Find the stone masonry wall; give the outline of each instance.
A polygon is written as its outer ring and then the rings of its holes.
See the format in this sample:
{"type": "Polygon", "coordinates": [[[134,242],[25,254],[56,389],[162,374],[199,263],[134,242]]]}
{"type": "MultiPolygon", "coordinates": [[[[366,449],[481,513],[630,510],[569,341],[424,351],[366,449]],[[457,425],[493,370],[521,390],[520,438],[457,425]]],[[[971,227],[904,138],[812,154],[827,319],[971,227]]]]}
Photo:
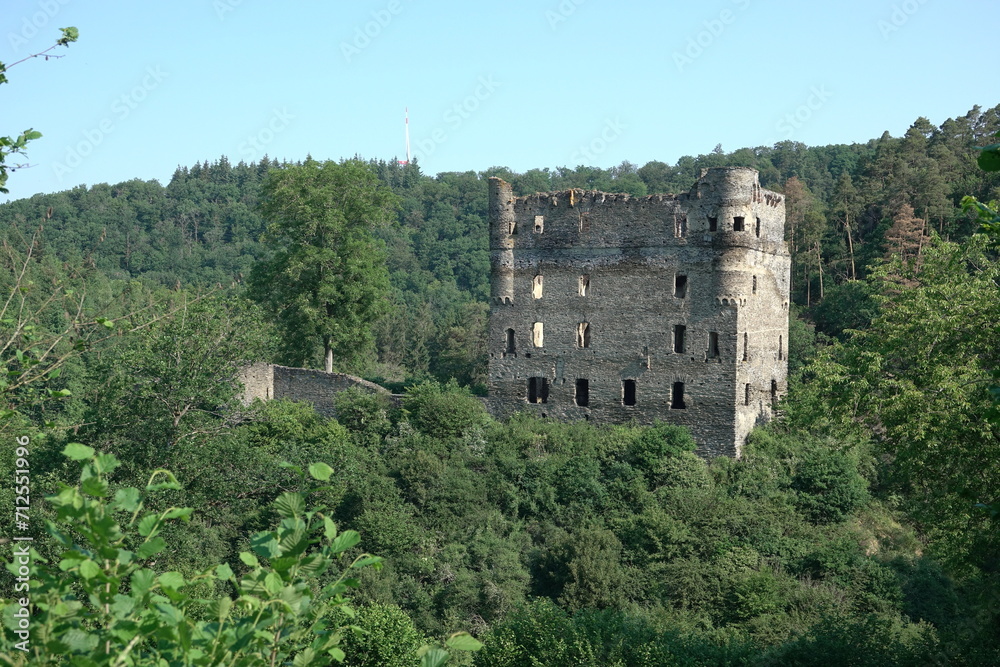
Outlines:
{"type": "Polygon", "coordinates": [[[707,169],[689,193],[643,197],[578,190],[513,197],[510,185],[499,179],[490,179],[490,207],[492,290],[489,335],[489,410],[499,418],[524,409],[549,418],[648,423],[658,419],[687,426],[695,436],[701,454],[738,456],[749,429],[770,417],[772,404],[786,389],[787,329],[790,260],[784,241],[784,196],[760,188],[755,170],[742,168],[707,169]]]}
{"type": "Polygon", "coordinates": [[[340,373],[329,373],[322,371],[260,363],[251,365],[242,371],[240,379],[244,386],[243,402],[248,404],[256,398],[261,400],[282,399],[310,402],[319,414],[329,418],[336,418],[333,399],[336,393],[352,387],[357,387],[375,393],[390,393],[386,389],[376,384],[351,375],[340,373]]]}

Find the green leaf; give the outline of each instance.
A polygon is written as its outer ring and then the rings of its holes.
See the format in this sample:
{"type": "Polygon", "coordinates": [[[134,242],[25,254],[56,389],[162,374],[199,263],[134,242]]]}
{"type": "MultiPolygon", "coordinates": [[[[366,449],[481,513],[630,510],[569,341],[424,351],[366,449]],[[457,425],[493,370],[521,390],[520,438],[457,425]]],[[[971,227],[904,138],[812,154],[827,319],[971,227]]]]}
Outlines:
{"type": "Polygon", "coordinates": [[[190,516],[193,512],[193,508],[171,508],[162,516],[162,520],[168,520],[178,518],[178,517],[185,521],[189,520],[190,516]]]}
{"type": "Polygon", "coordinates": [[[251,546],[253,551],[260,556],[267,558],[272,558],[280,555],[281,552],[279,543],[270,532],[262,532],[255,535],[251,538],[251,546]]]}
{"type": "Polygon", "coordinates": [[[99,477],[95,476],[82,480],[80,488],[82,492],[95,497],[105,497],[108,492],[108,484],[99,477]]]}
{"type": "Polygon", "coordinates": [[[80,575],[85,579],[90,579],[100,574],[101,570],[100,566],[90,558],[81,562],[79,568],[80,575]]]}
{"type": "Polygon", "coordinates": [[[150,535],[159,522],[158,516],[151,514],[146,514],[140,521],[138,527],[138,531],[141,536],[146,537],[150,535]]]}
{"type": "Polygon", "coordinates": [[[216,578],[220,580],[227,581],[233,578],[234,574],[230,566],[226,563],[222,563],[216,567],[215,572],[216,578]]]}
{"type": "Polygon", "coordinates": [[[141,545],[136,552],[136,557],[141,560],[160,552],[166,547],[166,542],[162,537],[156,536],[141,545]]]}
{"type": "Polygon", "coordinates": [[[152,570],[146,569],[140,569],[133,573],[131,580],[131,586],[132,592],[138,595],[143,595],[150,590],[155,580],[155,574],[152,570]]]}
{"type": "Polygon", "coordinates": [[[159,582],[162,588],[177,590],[184,586],[185,582],[183,575],[179,572],[173,571],[162,573],[158,578],[159,582]]]}
{"type": "Polygon", "coordinates": [[[214,601],[213,601],[209,607],[210,611],[218,621],[223,622],[228,616],[232,607],[232,600],[228,597],[224,596],[214,601]]]}
{"type": "Polygon", "coordinates": [[[319,481],[328,481],[333,473],[333,469],[325,463],[321,462],[317,462],[309,465],[309,474],[315,479],[319,481]]]}
{"type": "Polygon", "coordinates": [[[94,456],[95,450],[88,446],[78,443],[70,443],[62,450],[63,455],[73,460],[82,460],[89,459],[94,456]]]}
{"type": "Polygon", "coordinates": [[[349,549],[358,544],[361,538],[357,531],[347,530],[336,537],[331,544],[331,548],[334,553],[340,553],[349,549]]]}
{"type": "Polygon", "coordinates": [[[257,557],[251,553],[247,552],[241,552],[239,556],[242,562],[251,567],[259,567],[259,561],[257,557]]]}
{"type": "Polygon", "coordinates": [[[337,534],[337,528],[335,523],[328,517],[324,516],[323,518],[324,526],[324,534],[327,540],[332,540],[337,534]]]}
{"type": "Polygon", "coordinates": [[[477,651],[484,647],[482,643],[470,635],[466,632],[459,632],[452,635],[444,644],[450,649],[465,651],[477,651]]]}
{"type": "Polygon", "coordinates": [[[274,502],[274,506],[281,517],[299,517],[305,510],[305,501],[302,495],[298,493],[289,492],[285,492],[278,497],[274,502]]]}
{"type": "Polygon", "coordinates": [[[430,648],[422,653],[420,665],[422,667],[440,667],[446,664],[448,660],[448,654],[444,649],[438,648],[430,648]]]}
{"type": "Polygon", "coordinates": [[[996,144],[982,148],[977,160],[979,167],[985,171],[992,172],[1000,171],[1000,144],[996,144]]]}
{"type": "Polygon", "coordinates": [[[361,568],[374,565],[381,565],[383,562],[383,558],[376,556],[372,556],[368,555],[359,559],[354,563],[352,565],[353,568],[361,568]]]}
{"type": "Polygon", "coordinates": [[[117,490],[115,494],[113,509],[117,509],[129,512],[133,512],[138,508],[140,498],[139,489],[132,487],[117,490]]]}

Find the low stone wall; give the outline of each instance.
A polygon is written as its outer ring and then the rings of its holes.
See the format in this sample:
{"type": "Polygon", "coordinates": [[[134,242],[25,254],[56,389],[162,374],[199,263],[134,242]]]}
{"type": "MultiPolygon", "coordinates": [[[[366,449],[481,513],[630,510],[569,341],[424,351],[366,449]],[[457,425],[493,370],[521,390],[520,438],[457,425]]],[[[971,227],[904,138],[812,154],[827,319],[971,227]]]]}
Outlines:
{"type": "Polygon", "coordinates": [[[385,394],[398,403],[398,398],[383,387],[358,377],[342,373],[329,373],[322,371],[281,366],[272,364],[258,363],[243,369],[239,378],[244,385],[243,402],[249,404],[255,399],[265,400],[282,399],[307,402],[312,404],[318,413],[325,417],[335,418],[334,396],[339,392],[354,387],[375,393],[385,394]]]}

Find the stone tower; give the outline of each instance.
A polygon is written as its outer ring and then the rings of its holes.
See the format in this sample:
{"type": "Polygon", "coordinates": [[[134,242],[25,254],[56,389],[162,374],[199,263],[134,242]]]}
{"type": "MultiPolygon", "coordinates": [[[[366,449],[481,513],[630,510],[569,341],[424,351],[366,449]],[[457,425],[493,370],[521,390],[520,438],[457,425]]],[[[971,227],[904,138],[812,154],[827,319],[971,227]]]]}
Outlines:
{"type": "Polygon", "coordinates": [[[489,200],[492,297],[489,328],[489,409],[498,417],[524,410],[555,419],[585,419],[600,423],[667,421],[689,427],[703,456],[739,456],[748,431],[771,416],[773,403],[786,391],[790,258],[784,239],[784,197],[760,187],[756,170],[745,168],[706,169],[688,194],[637,197],[576,189],[514,198],[511,185],[498,178],[490,178],[489,200]]]}

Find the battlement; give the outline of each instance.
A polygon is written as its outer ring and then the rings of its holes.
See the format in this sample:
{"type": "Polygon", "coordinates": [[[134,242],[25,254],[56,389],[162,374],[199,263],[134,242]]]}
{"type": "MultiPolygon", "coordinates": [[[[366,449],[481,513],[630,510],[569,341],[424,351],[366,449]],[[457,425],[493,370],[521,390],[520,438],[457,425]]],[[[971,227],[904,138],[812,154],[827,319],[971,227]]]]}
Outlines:
{"type": "Polygon", "coordinates": [[[491,276],[489,407],[497,417],[525,409],[549,417],[613,422],[665,420],[690,427],[704,454],[737,455],[752,425],[770,417],[772,405],[785,390],[790,259],[784,240],[784,196],[761,188],[755,169],[731,167],[704,170],[688,194],[637,196],[576,189],[514,197],[511,186],[497,177],[489,180],[491,276]]]}

